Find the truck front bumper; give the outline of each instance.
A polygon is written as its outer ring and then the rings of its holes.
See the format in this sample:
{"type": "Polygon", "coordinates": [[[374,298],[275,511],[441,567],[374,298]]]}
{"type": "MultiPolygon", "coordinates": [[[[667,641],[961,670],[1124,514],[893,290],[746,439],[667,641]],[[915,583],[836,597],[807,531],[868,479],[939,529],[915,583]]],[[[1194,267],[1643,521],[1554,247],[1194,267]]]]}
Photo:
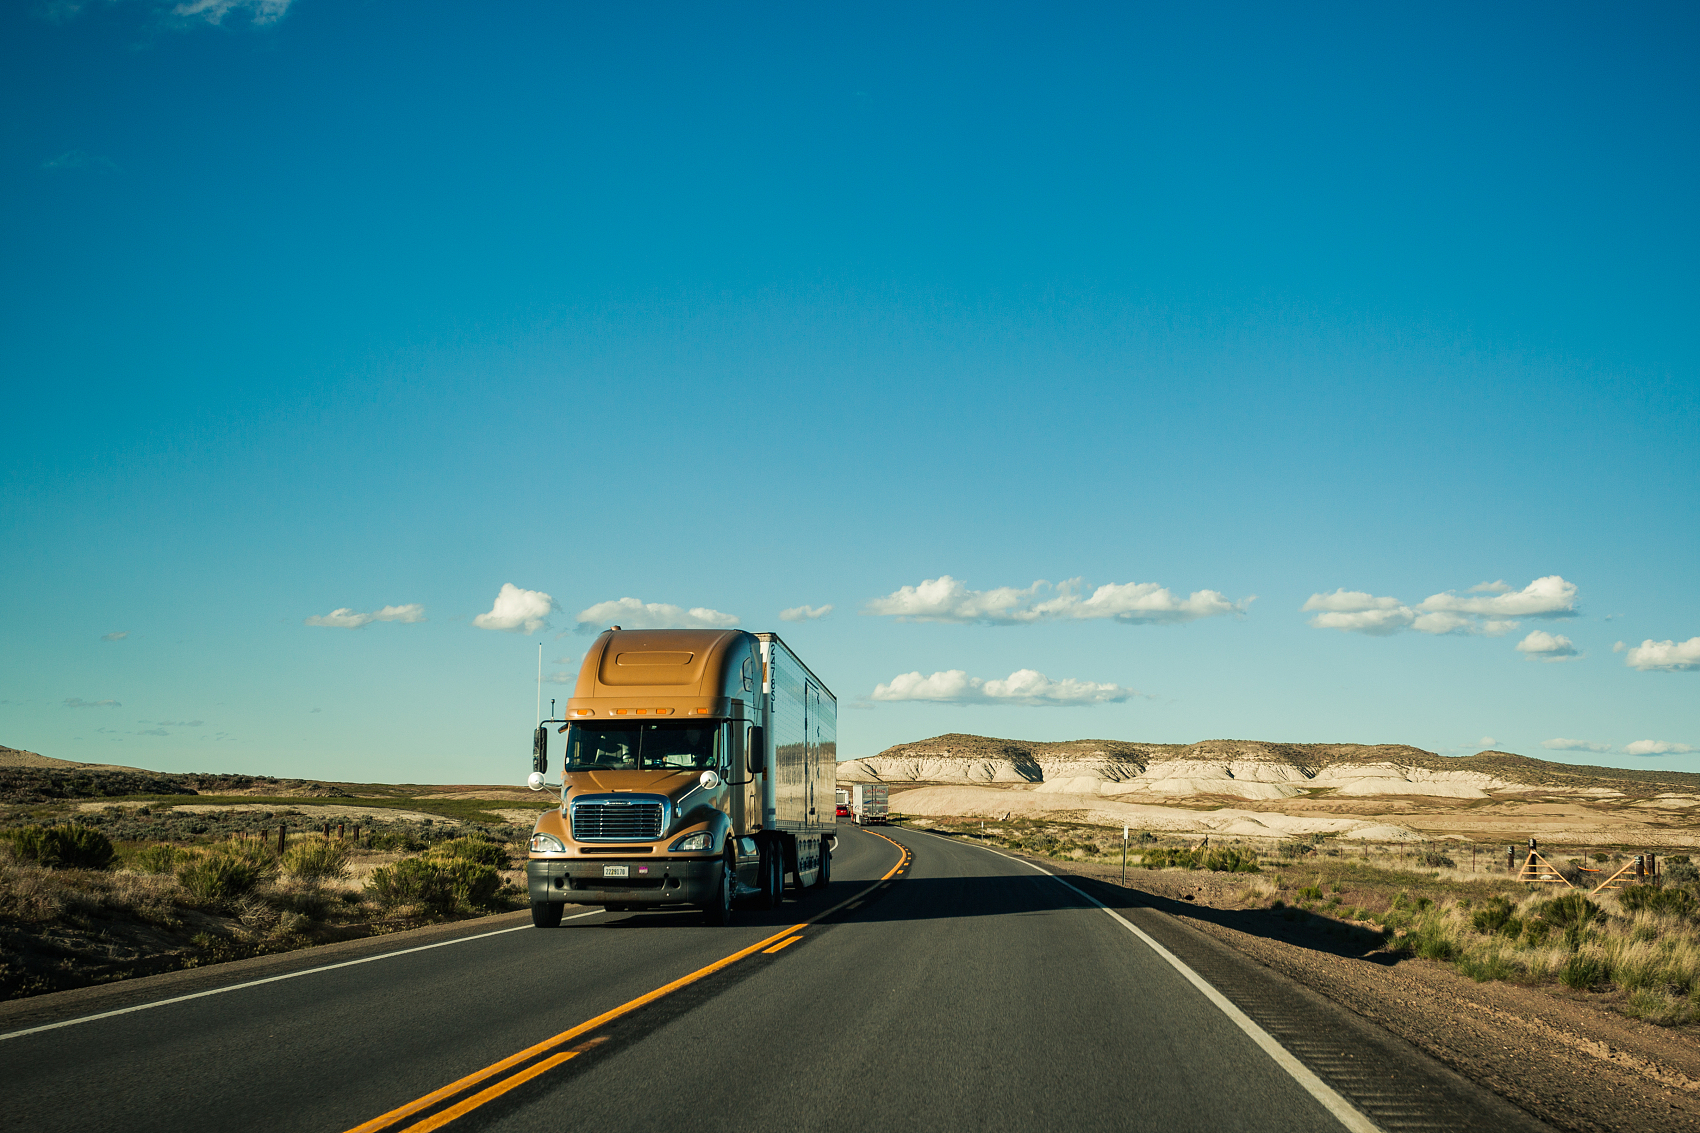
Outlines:
{"type": "Polygon", "coordinates": [[[529,860],[526,867],[529,895],[532,902],[556,902],[592,905],[635,905],[704,904],[712,900],[722,866],[719,858],[684,860],[614,860],[587,858],[529,860]],[[625,867],[625,877],[607,877],[607,867],[625,867]]]}

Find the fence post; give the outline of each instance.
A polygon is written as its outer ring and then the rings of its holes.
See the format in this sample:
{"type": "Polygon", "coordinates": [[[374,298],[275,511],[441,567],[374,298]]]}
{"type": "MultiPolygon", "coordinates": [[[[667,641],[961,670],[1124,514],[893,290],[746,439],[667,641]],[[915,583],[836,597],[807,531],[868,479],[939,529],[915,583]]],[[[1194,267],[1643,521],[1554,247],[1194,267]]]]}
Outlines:
{"type": "Polygon", "coordinates": [[[337,826],[337,836],[338,840],[342,840],[344,837],[344,824],[340,823],[337,826]]]}
{"type": "Polygon", "coordinates": [[[280,856],[285,852],[286,830],[286,824],[280,823],[278,830],[278,852],[280,856]]]}

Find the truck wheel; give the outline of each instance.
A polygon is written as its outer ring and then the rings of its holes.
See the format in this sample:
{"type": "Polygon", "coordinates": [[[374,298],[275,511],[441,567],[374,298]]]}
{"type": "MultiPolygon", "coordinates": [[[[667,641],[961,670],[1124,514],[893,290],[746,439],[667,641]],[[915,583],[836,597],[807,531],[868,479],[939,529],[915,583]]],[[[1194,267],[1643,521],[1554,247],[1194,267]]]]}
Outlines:
{"type": "Polygon", "coordinates": [[[831,852],[830,847],[826,840],[822,839],[820,846],[818,875],[815,884],[816,888],[824,888],[829,884],[831,867],[831,852]]]}
{"type": "Polygon", "coordinates": [[[534,926],[540,928],[556,928],[561,924],[563,917],[564,905],[560,903],[547,901],[532,901],[531,906],[532,918],[534,926]]]}
{"type": "Polygon", "coordinates": [[[735,867],[732,859],[728,857],[722,859],[719,881],[715,892],[710,901],[704,908],[706,923],[716,926],[724,926],[730,924],[732,912],[732,897],[735,881],[735,867]]]}

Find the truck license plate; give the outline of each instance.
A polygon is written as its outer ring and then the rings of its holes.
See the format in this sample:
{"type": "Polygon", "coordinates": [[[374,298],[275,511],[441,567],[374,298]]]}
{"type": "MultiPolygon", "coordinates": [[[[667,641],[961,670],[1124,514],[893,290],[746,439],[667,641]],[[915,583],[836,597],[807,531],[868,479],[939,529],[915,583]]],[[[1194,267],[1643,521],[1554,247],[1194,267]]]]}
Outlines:
{"type": "Polygon", "coordinates": [[[628,866],[624,865],[604,865],[603,877],[608,878],[624,878],[628,876],[628,866]]]}

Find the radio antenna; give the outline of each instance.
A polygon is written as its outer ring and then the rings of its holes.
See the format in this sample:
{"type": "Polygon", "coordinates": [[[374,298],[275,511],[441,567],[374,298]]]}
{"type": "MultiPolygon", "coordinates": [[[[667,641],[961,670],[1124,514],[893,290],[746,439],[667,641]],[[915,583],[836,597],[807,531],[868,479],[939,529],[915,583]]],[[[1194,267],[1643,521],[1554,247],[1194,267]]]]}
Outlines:
{"type": "Polygon", "coordinates": [[[537,690],[537,726],[541,726],[542,721],[541,710],[542,657],[543,647],[541,640],[538,645],[537,690]]]}

